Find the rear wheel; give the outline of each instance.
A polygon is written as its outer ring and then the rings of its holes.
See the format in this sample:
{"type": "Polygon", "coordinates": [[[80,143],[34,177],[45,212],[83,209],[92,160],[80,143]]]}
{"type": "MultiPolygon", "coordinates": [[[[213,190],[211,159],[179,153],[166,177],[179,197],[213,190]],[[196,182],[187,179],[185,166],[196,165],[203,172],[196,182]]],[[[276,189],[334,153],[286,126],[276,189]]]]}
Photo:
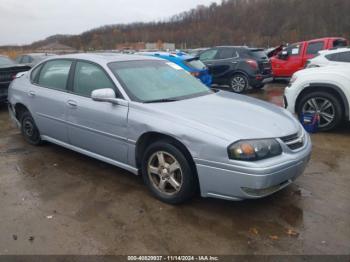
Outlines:
{"type": "Polygon", "coordinates": [[[192,169],[189,161],[179,149],[166,141],[159,141],[149,146],[144,155],[142,163],[142,175],[145,183],[156,198],[168,204],[179,204],[191,199],[196,191],[196,183],[195,174],[192,169]]]}
{"type": "Polygon", "coordinates": [[[298,106],[297,112],[300,118],[304,113],[319,114],[319,127],[318,125],[320,131],[329,131],[337,127],[341,122],[343,117],[343,113],[342,106],[338,98],[331,93],[319,91],[320,92],[315,92],[308,94],[302,98],[298,106]]]}
{"type": "Polygon", "coordinates": [[[236,74],[232,76],[230,80],[230,88],[231,88],[233,92],[237,93],[241,93],[245,92],[248,88],[249,84],[248,78],[245,75],[241,74],[236,74]]]}
{"type": "Polygon", "coordinates": [[[38,145],[42,144],[42,142],[39,131],[37,127],[31,114],[27,111],[26,111],[21,114],[21,120],[20,118],[21,126],[21,132],[27,142],[33,145],[38,145]]]}

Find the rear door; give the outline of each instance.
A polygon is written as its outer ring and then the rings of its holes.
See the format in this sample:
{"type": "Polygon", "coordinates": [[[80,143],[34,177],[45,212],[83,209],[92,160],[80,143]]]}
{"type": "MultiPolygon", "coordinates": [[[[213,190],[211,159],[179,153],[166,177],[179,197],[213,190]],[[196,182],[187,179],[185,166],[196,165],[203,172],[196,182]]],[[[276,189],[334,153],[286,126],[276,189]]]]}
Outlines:
{"type": "Polygon", "coordinates": [[[326,41],[322,40],[324,41],[316,41],[308,42],[307,41],[306,46],[307,44],[305,54],[303,57],[303,68],[305,67],[306,63],[308,60],[313,58],[317,55],[319,51],[326,49],[327,49],[327,45],[326,41]]]}
{"type": "Polygon", "coordinates": [[[233,66],[237,65],[238,62],[233,59],[239,57],[236,49],[231,47],[219,47],[221,48],[217,48],[206,51],[214,57],[209,60],[205,60],[205,51],[200,57],[203,62],[209,67],[210,72],[212,75],[214,79],[214,81],[225,81],[228,73],[230,72],[233,66]],[[202,55],[204,55],[204,62],[202,59],[203,59],[202,55]],[[214,55],[214,51],[211,50],[215,50],[215,57],[214,55]]]}
{"type": "Polygon", "coordinates": [[[47,136],[53,139],[66,143],[68,143],[68,136],[66,120],[66,102],[70,95],[67,88],[70,71],[73,61],[64,59],[59,59],[55,60],[51,60],[36,68],[31,75],[32,83],[28,89],[28,93],[31,112],[40,131],[41,135],[47,136]]]}
{"type": "Polygon", "coordinates": [[[128,105],[127,100],[124,105],[117,105],[106,102],[98,102],[91,99],[91,94],[93,90],[108,88],[116,89],[115,85],[103,68],[96,64],[85,61],[78,61],[75,66],[74,73],[74,79],[72,85],[72,95],[66,100],[68,121],[69,126],[68,128],[69,138],[72,145],[88,151],[114,160],[123,163],[127,163],[127,127],[128,105]]]}

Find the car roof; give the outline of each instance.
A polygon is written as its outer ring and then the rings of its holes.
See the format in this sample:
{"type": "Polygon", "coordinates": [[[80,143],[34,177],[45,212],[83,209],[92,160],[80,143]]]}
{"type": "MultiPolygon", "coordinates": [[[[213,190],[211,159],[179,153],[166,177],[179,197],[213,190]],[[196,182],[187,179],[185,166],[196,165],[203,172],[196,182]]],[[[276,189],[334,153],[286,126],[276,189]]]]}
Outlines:
{"type": "Polygon", "coordinates": [[[113,62],[131,61],[144,60],[161,60],[158,58],[150,56],[147,56],[128,54],[104,53],[80,53],[76,54],[72,54],[56,56],[51,58],[45,61],[57,59],[77,59],[86,60],[97,63],[106,64],[113,62]]]}
{"type": "Polygon", "coordinates": [[[195,57],[186,53],[180,52],[176,53],[162,52],[143,52],[138,54],[152,56],[162,58],[173,58],[177,59],[182,60],[194,59],[195,57]]]}

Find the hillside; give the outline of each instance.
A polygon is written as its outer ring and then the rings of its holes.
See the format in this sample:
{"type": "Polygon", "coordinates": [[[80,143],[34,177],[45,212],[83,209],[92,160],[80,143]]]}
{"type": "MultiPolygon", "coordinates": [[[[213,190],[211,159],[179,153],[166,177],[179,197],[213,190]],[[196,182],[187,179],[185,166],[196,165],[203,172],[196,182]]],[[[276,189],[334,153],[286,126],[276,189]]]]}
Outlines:
{"type": "Polygon", "coordinates": [[[339,36],[350,37],[350,0],[224,0],[221,5],[213,4],[207,7],[201,6],[187,12],[174,16],[167,21],[146,23],[137,23],[125,25],[112,25],[99,28],[74,36],[57,35],[32,44],[27,48],[34,48],[55,41],[83,50],[92,49],[114,49],[117,43],[134,42],[155,42],[159,40],[176,43],[178,47],[193,48],[197,47],[230,44],[244,44],[258,46],[272,46],[284,42],[289,42],[326,36],[339,36]]]}

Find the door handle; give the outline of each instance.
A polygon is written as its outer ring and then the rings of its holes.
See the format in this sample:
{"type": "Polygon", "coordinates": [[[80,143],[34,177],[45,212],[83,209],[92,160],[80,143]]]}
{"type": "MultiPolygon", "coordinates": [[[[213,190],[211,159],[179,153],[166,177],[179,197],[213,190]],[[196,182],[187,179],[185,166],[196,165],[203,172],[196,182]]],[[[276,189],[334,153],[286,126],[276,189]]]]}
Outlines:
{"type": "Polygon", "coordinates": [[[34,91],[29,91],[28,95],[32,97],[36,97],[34,96],[36,95],[34,91]]]}
{"type": "Polygon", "coordinates": [[[77,106],[77,102],[72,100],[68,100],[67,102],[68,106],[73,107],[71,108],[76,108],[77,106]]]}

